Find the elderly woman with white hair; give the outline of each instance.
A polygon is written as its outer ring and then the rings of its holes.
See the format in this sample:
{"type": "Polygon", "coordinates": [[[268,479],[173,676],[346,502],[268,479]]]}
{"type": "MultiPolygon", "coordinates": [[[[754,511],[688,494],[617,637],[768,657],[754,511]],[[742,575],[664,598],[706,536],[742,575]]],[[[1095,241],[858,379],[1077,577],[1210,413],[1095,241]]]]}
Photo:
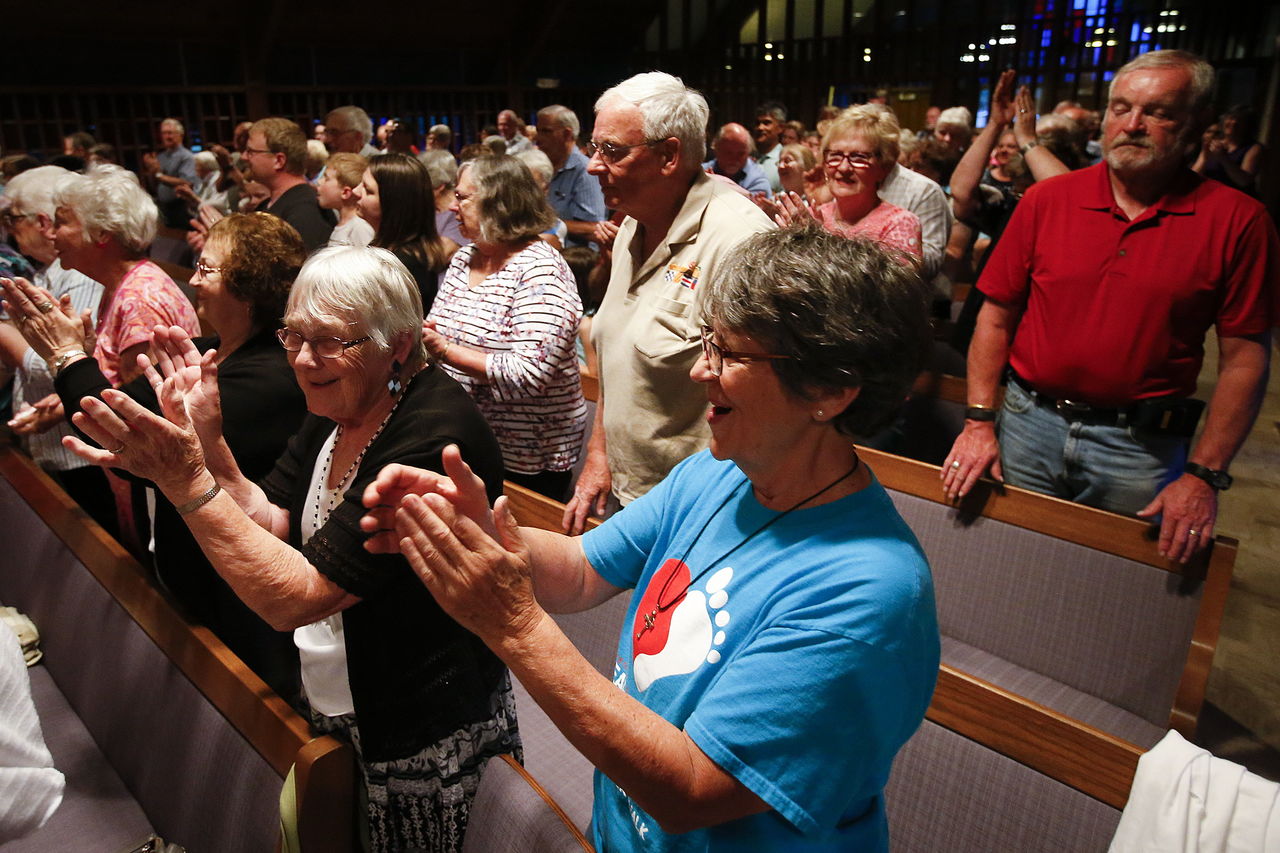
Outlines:
{"type": "Polygon", "coordinates": [[[520,750],[507,670],[480,640],[442,612],[401,557],[368,553],[360,527],[362,491],[385,465],[400,462],[442,472],[443,448],[456,443],[483,479],[482,490],[492,499],[501,493],[503,463],[492,433],[462,387],[427,358],[421,342],[422,307],[416,284],[404,265],[385,249],[333,247],[316,252],[303,267],[290,293],[279,337],[307,402],[308,416],[273,470],[257,485],[243,476],[221,437],[215,366],[211,359],[176,364],[167,379],[152,375],[167,421],[113,390],[85,400],[75,423],[106,451],[74,441],[76,451],[95,463],[124,468],[155,483],[178,510],[210,561],[241,599],[278,630],[293,630],[300,654],[303,691],[315,727],[351,740],[363,772],[372,850],[459,850],[482,765],[492,755],[520,750]]]}

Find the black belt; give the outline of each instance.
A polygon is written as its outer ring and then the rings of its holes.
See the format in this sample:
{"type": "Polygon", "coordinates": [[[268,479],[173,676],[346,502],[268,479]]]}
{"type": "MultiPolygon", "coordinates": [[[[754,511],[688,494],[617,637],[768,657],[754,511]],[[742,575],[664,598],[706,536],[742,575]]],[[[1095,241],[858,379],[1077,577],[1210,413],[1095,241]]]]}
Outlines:
{"type": "Polygon", "coordinates": [[[1009,381],[1031,396],[1036,405],[1053,410],[1067,421],[1107,426],[1133,427],[1145,433],[1189,438],[1193,435],[1206,403],[1197,399],[1172,395],[1143,399],[1124,407],[1105,408],[1067,399],[1055,399],[1037,391],[1010,368],[1009,381]]]}

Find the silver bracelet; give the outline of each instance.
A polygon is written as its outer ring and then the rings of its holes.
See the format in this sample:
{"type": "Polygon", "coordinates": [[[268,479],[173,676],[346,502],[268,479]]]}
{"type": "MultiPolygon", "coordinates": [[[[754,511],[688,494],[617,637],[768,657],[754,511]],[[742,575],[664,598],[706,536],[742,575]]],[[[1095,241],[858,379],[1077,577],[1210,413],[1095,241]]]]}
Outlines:
{"type": "Polygon", "coordinates": [[[175,507],[179,515],[186,515],[203,506],[215,498],[222,490],[220,485],[215,482],[213,486],[200,496],[186,503],[175,507]]]}
{"type": "Polygon", "coordinates": [[[49,363],[53,374],[56,377],[71,360],[80,357],[88,357],[88,354],[82,349],[75,349],[64,352],[58,355],[49,363]]]}

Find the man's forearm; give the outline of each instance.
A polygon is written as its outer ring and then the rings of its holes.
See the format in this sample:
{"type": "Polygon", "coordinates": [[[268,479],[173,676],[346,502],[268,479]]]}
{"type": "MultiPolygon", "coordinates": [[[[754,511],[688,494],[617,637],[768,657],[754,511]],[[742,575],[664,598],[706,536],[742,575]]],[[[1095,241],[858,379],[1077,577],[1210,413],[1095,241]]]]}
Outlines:
{"type": "Polygon", "coordinates": [[[1215,470],[1226,470],[1247,437],[1258,415],[1269,375],[1270,333],[1251,337],[1228,337],[1220,339],[1220,364],[1217,384],[1211,398],[1204,430],[1188,457],[1190,461],[1215,470]]]}
{"type": "Polygon", "coordinates": [[[593,239],[598,223],[593,221],[575,220],[565,220],[569,235],[589,240],[593,239]]]}
{"type": "Polygon", "coordinates": [[[1007,363],[1017,311],[1011,306],[987,300],[979,313],[975,330],[969,349],[967,363],[967,404],[993,407],[997,398],[1001,376],[1007,363]]]}

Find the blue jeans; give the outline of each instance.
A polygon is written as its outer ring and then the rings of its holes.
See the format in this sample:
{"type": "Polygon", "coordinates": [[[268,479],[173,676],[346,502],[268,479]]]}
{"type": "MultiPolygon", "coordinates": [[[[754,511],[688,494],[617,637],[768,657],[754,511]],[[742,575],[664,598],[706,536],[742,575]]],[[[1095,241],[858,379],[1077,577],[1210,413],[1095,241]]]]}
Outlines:
{"type": "Polygon", "coordinates": [[[1033,395],[1015,382],[1009,382],[997,423],[1003,473],[1005,483],[1130,516],[1148,504],[1163,487],[1180,475],[1187,456],[1188,440],[1182,437],[1150,434],[1127,425],[1104,426],[1072,421],[1047,406],[1038,405],[1033,395]]]}

